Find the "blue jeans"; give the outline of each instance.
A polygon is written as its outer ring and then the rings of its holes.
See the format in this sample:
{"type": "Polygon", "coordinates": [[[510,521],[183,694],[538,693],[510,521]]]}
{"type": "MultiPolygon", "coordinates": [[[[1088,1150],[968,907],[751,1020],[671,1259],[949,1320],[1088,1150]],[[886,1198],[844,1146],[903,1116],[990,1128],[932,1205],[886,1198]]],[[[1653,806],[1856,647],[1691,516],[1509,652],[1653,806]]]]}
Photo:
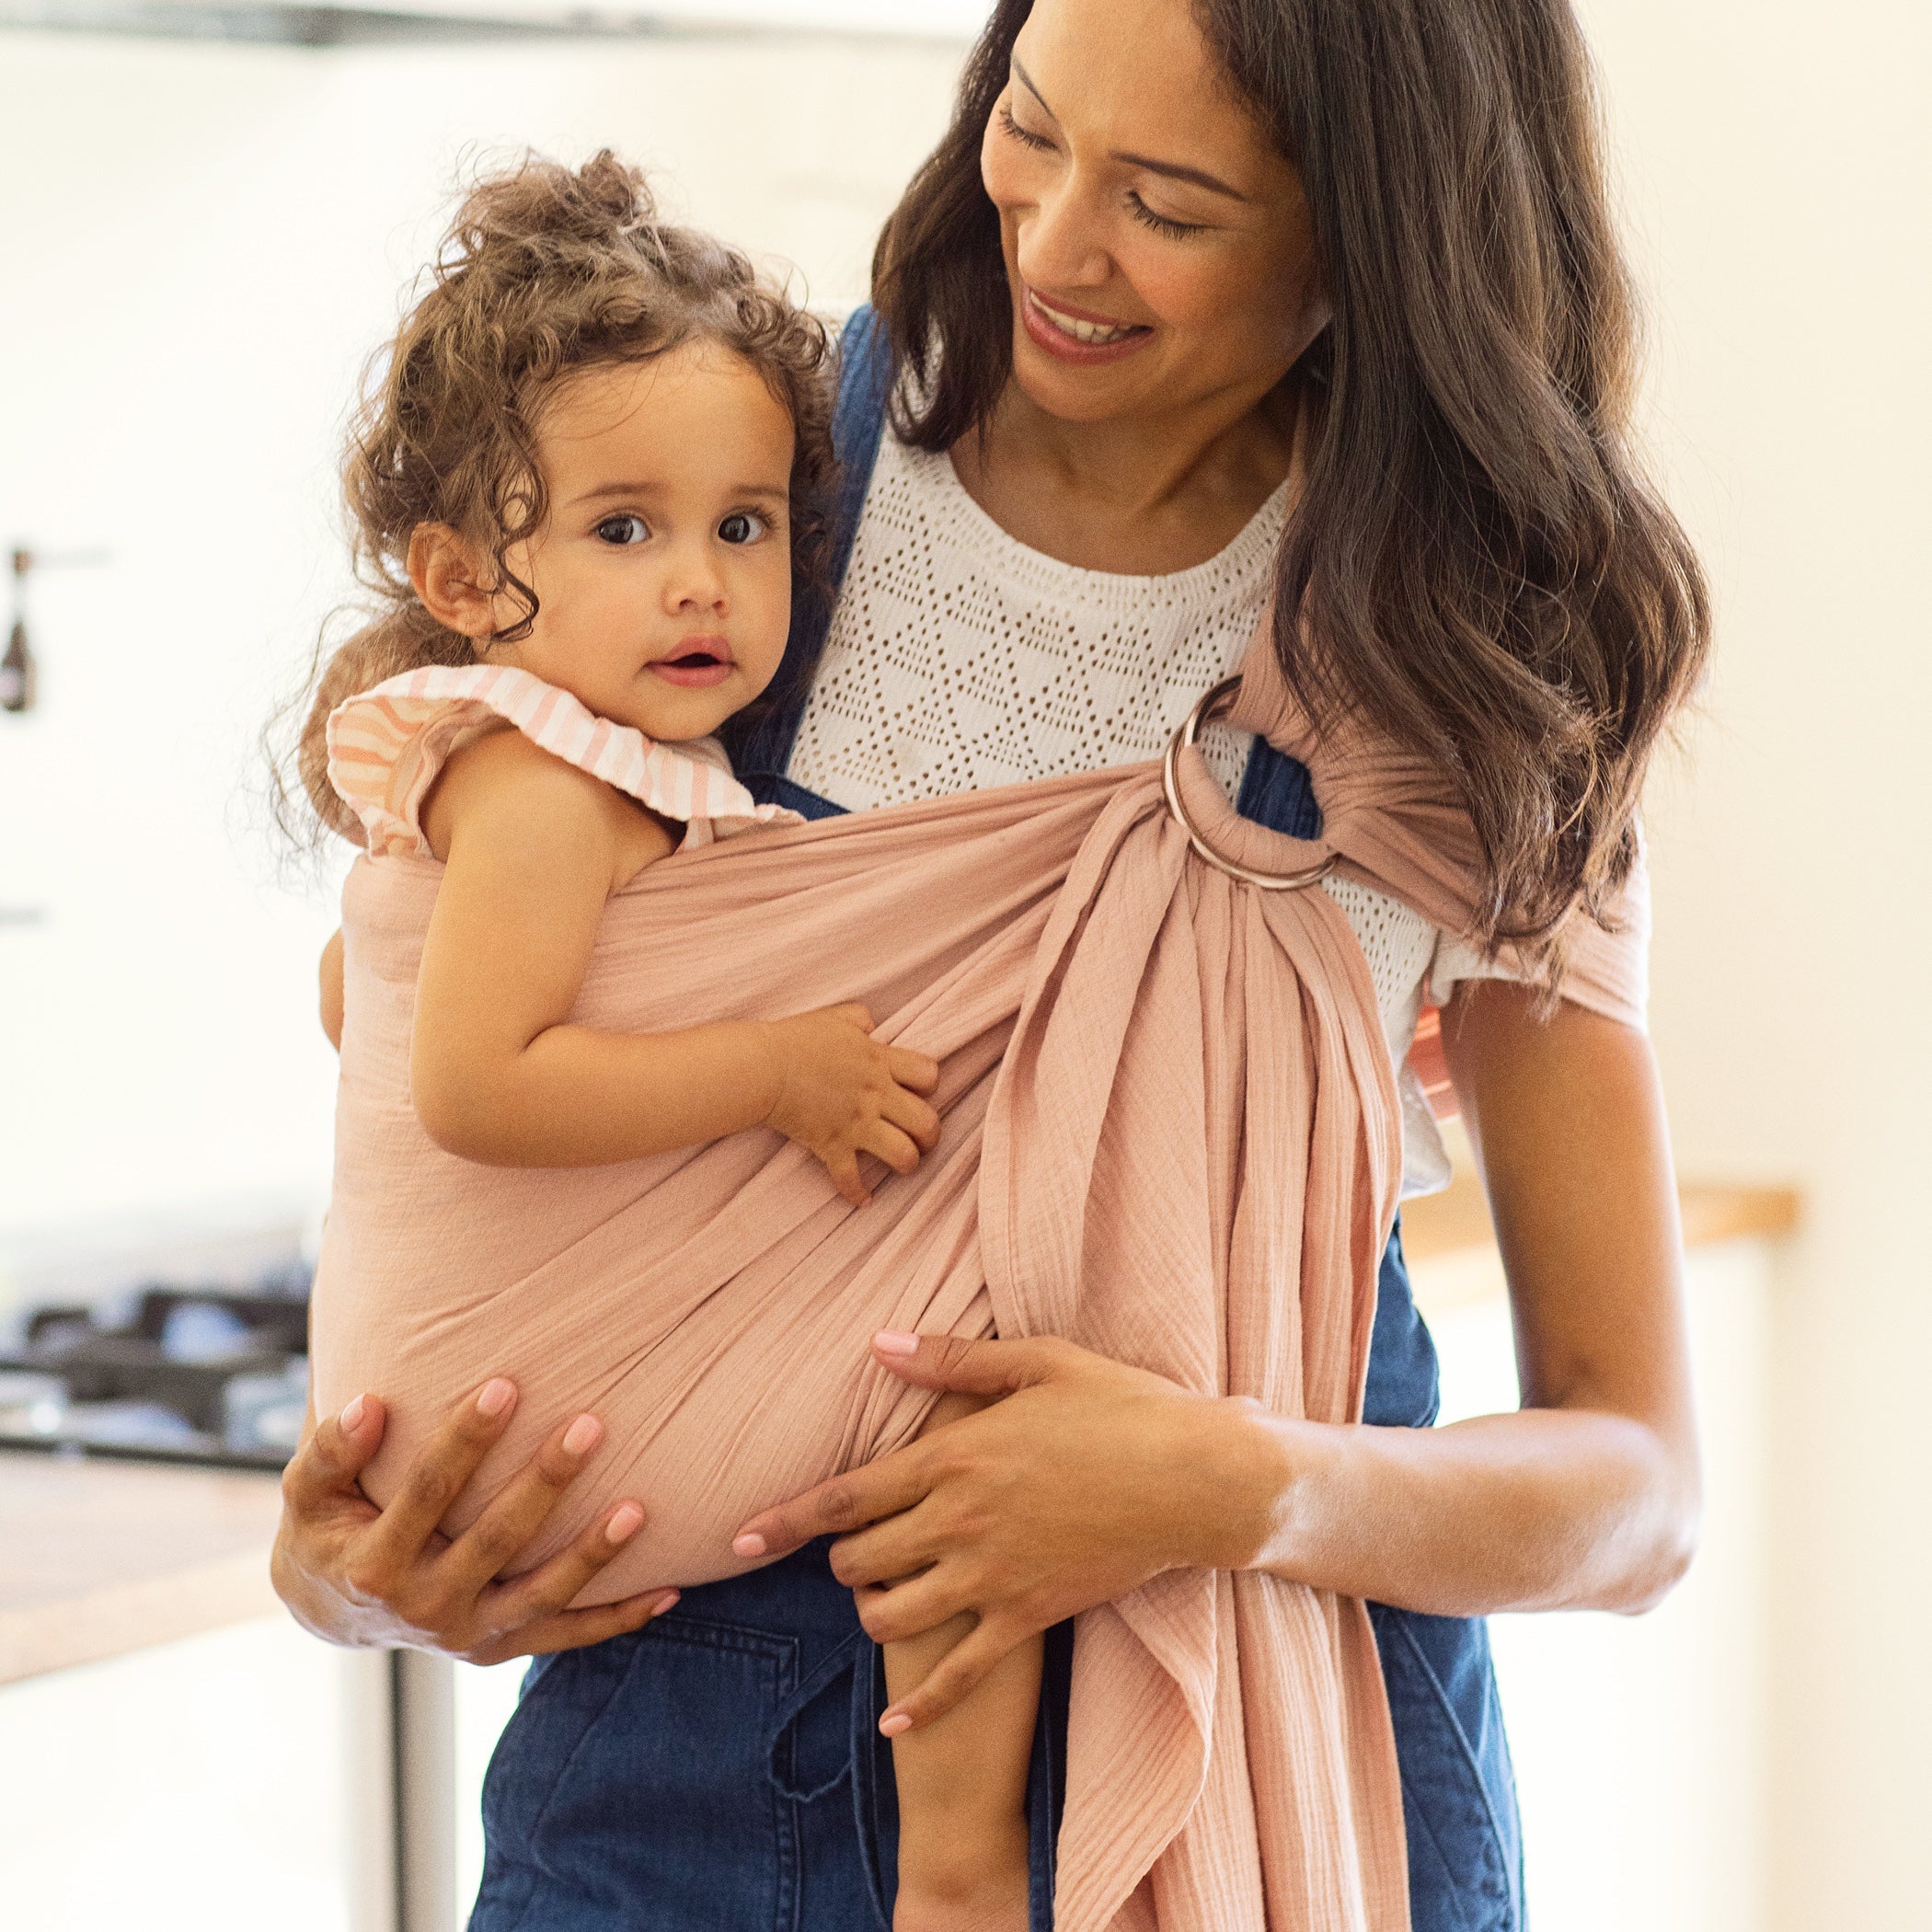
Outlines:
{"type": "MultiPolygon", "coordinates": [[[[896,1865],[896,1809],[889,1747],[875,1727],[884,1706],[883,1671],[819,1544],[753,1574],[687,1591],[676,1609],[638,1635],[536,1661],[490,1765],[483,1798],[487,1861],[470,1932],[889,1932],[896,1865]]],[[[1395,1726],[1407,1823],[1413,1932],[1522,1932],[1521,1853],[1512,1780],[1484,1624],[1371,1605],[1395,1726]]],[[[1397,1233],[1383,1263],[1363,1420],[1382,1426],[1425,1426],[1434,1419],[1434,1348],[1413,1305],[1397,1233]]],[[[1031,1779],[1033,1932],[1052,1928],[1052,1850],[1063,1797],[1071,1626],[1051,1631],[1031,1779]]]]}
{"type": "MultiPolygon", "coordinates": [[[[488,1856],[470,1932],[886,1932],[896,1873],[896,1811],[889,1746],[876,1730],[886,1699],[879,1650],[862,1636],[849,1592],[833,1578],[822,1541],[750,1576],[687,1591],[677,1608],[638,1634],[535,1662],[486,1779],[483,1804],[488,1856]]],[[[1071,1625],[1049,1634],[1046,1685],[1029,1780],[1035,1932],[1052,1926],[1052,1854],[1064,1793],[1064,1719],[1071,1662],[1071,1625]]]]}

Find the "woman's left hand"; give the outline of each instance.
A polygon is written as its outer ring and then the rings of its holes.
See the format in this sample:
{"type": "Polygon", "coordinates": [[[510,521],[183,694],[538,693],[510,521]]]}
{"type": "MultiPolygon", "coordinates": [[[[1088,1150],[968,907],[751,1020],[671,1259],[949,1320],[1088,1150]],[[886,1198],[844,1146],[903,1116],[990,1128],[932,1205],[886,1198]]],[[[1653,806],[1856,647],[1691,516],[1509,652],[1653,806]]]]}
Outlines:
{"type": "Polygon", "coordinates": [[[1117,1363],[1061,1340],[972,1341],[886,1335],[874,1340],[876,1360],[915,1386],[1002,1399],[749,1521],[733,1546],[741,1556],[781,1555],[821,1535],[834,1534],[833,1573],[857,1593],[862,1624],[876,1641],[903,1640],[970,1611],[979,1623],[917,1690],[890,1710],[924,1726],[953,1708],[1013,1646],[1079,1611],[1124,1596],[1161,1571],[1177,1567],[1242,1567],[1263,1533],[1245,1528],[1244,1439],[1244,1403],[1190,1394],[1161,1376],[1117,1363]]]}

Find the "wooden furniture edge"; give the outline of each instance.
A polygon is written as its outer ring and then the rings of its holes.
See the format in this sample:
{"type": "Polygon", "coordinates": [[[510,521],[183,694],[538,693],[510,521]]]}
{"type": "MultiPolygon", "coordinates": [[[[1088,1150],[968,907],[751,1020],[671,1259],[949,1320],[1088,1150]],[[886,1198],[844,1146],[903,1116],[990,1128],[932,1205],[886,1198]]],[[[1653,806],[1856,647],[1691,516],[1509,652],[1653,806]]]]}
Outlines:
{"type": "MultiPolygon", "coordinates": [[[[1402,1212],[1403,1248],[1414,1272],[1417,1299],[1426,1317],[1497,1297],[1506,1291],[1486,1198],[1475,1176],[1459,1176],[1446,1191],[1408,1202],[1402,1212]]],[[[1801,1220],[1801,1200],[1794,1189],[1688,1183],[1679,1189],[1685,1244],[1688,1250],[1740,1239],[1776,1239],[1794,1231],[1801,1220]]]]}
{"type": "Polygon", "coordinates": [[[165,1644],[233,1624],[276,1614],[282,1608],[270,1583],[267,1547],[260,1549],[23,1609],[0,1614],[0,1685],[165,1644]]]}

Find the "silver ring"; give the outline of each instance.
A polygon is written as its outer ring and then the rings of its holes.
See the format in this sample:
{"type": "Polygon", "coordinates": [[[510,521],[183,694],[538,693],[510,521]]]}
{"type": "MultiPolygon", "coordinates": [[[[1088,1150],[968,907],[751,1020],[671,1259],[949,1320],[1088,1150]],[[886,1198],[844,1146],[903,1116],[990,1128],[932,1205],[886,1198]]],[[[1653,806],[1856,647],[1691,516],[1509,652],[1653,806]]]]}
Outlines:
{"type": "Polygon", "coordinates": [[[1203,696],[1170,739],[1162,763],[1163,789],[1167,807],[1189,838],[1191,848],[1202,859],[1233,879],[1264,891],[1298,890],[1317,883],[1334,869],[1340,855],[1331,852],[1316,866],[1290,874],[1265,873],[1236,863],[1213,848],[1189,816],[1181,799],[1177,774],[1178,756],[1182,750],[1195,745],[1201,727],[1226,713],[1242,682],[1238,675],[1221,682],[1203,696]]]}

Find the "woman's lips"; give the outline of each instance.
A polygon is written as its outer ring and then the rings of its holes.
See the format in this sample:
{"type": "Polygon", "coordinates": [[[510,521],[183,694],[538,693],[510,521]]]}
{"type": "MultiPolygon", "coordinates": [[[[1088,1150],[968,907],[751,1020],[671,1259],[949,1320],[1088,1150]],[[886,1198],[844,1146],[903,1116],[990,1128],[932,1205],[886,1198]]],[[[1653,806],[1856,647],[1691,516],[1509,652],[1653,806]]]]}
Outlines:
{"type": "Polygon", "coordinates": [[[1030,340],[1059,361],[1087,366],[1116,362],[1132,353],[1152,338],[1152,329],[1144,325],[1122,324],[1048,303],[1029,286],[1022,285],[1021,321],[1030,340]]]}
{"type": "Polygon", "coordinates": [[[686,639],[673,655],[651,662],[646,669],[666,682],[684,688],[708,688],[722,683],[731,673],[735,661],[728,643],[720,639],[686,639]]]}

